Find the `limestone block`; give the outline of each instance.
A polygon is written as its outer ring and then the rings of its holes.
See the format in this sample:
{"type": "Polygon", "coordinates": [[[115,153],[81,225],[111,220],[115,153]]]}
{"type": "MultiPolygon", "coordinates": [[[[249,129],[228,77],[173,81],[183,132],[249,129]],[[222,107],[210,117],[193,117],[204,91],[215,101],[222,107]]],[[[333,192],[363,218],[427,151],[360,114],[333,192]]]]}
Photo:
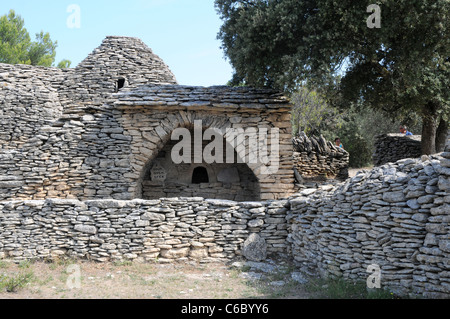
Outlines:
{"type": "Polygon", "coordinates": [[[242,253],[245,258],[249,260],[258,262],[267,259],[267,246],[266,241],[262,237],[255,233],[252,233],[243,244],[242,253]]]}
{"type": "Polygon", "coordinates": [[[171,259],[176,259],[186,257],[189,255],[190,251],[191,250],[187,247],[183,247],[185,248],[175,249],[169,249],[167,250],[163,249],[162,248],[160,253],[161,257],[171,259]]]}
{"type": "Polygon", "coordinates": [[[97,234],[97,228],[94,226],[85,225],[81,224],[77,224],[79,225],[75,225],[74,229],[77,231],[88,234],[92,234],[93,235],[97,234]]]}

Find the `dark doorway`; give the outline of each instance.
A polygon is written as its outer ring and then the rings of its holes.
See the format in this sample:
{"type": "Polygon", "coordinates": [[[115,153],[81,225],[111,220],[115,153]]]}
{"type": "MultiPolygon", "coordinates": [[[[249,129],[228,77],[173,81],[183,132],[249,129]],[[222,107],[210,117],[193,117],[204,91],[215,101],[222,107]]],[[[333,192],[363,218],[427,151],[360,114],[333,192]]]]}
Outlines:
{"type": "Polygon", "coordinates": [[[209,183],[209,178],[207,170],[205,167],[198,167],[194,169],[194,170],[192,178],[192,184],[198,184],[205,183],[209,183]]]}
{"type": "Polygon", "coordinates": [[[120,91],[120,89],[122,89],[125,85],[126,80],[124,78],[120,78],[120,80],[119,78],[116,84],[116,93],[120,91]]]}

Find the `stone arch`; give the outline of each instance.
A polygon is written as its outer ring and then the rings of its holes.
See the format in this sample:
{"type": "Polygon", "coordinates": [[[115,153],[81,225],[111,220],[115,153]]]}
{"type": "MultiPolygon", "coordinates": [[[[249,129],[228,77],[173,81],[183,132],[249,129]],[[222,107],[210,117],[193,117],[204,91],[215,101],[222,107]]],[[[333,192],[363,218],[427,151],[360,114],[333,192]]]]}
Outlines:
{"type": "MultiPolygon", "coordinates": [[[[211,114],[211,112],[177,111],[177,112],[168,114],[166,119],[162,120],[159,125],[151,131],[146,132],[142,132],[141,147],[135,147],[131,161],[136,178],[134,184],[130,189],[134,198],[144,198],[143,189],[143,185],[155,161],[161,153],[166,145],[171,142],[172,131],[179,128],[193,129],[195,120],[201,120],[203,125],[203,129],[214,128],[220,130],[224,130],[234,127],[232,122],[230,121],[230,117],[225,114],[211,114]]],[[[258,184],[258,196],[261,192],[259,183],[261,177],[260,173],[262,164],[248,164],[242,163],[242,168],[245,165],[254,177],[258,184]]],[[[250,200],[259,200],[259,197],[250,200]]],[[[217,181],[217,179],[212,180],[217,181]]]]}

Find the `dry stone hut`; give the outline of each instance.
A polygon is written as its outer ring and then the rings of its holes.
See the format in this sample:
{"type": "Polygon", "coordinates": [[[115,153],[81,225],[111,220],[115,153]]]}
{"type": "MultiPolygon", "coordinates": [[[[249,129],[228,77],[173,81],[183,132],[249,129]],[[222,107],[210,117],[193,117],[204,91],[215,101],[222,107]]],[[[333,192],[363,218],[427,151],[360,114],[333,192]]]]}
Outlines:
{"type": "MultiPolygon", "coordinates": [[[[81,200],[98,199],[153,199],[162,197],[193,196],[241,201],[285,198],[293,192],[294,181],[290,124],[290,103],[279,92],[248,88],[212,87],[208,88],[180,86],[170,70],[159,57],[139,39],[124,37],[107,37],[100,46],[75,68],[63,70],[52,68],[0,64],[0,122],[2,129],[0,136],[0,200],[21,199],[76,198],[81,200]],[[175,130],[194,132],[197,124],[203,134],[213,130],[224,133],[228,130],[242,130],[268,134],[262,145],[258,144],[254,150],[267,149],[266,161],[245,161],[249,156],[249,142],[256,141],[249,137],[232,146],[234,161],[209,161],[204,159],[174,164],[170,152],[177,143],[172,137],[175,130]],[[270,138],[275,130],[277,139],[270,138]]],[[[232,144],[226,137],[215,135],[216,146],[223,143],[225,149],[232,144]]],[[[201,152],[213,139],[203,141],[201,152]]]]}
{"type": "Polygon", "coordinates": [[[390,162],[337,184],[305,189],[294,194],[294,167],[306,176],[306,162],[313,163],[315,171],[336,173],[344,168],[347,154],[319,140],[317,148],[296,142],[294,156],[290,124],[290,104],[279,92],[249,88],[180,86],[166,65],[137,38],[110,37],[74,70],[0,64],[0,252],[0,257],[16,260],[59,258],[69,256],[102,262],[112,260],[165,261],[194,259],[203,261],[232,260],[239,256],[257,262],[272,254],[289,255],[302,272],[365,281],[375,265],[381,272],[381,287],[387,287],[399,293],[449,299],[450,275],[448,270],[450,247],[450,139],[444,153],[433,156],[390,162]],[[229,138],[228,132],[245,132],[242,142],[229,138]],[[256,148],[259,154],[256,161],[244,161],[256,148]],[[212,145],[232,152],[205,152],[212,145]],[[224,161],[229,155],[234,161],[224,161]],[[178,162],[177,154],[185,160],[178,162]],[[258,132],[256,140],[251,132],[258,132]]]}

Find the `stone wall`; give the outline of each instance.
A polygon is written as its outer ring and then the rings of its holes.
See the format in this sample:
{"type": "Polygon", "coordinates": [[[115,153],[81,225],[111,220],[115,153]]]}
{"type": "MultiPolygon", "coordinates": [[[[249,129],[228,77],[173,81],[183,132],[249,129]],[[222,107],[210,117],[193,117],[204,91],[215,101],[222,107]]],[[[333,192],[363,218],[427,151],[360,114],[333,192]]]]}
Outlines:
{"type": "Polygon", "coordinates": [[[244,256],[256,236],[267,249],[267,253],[289,255],[303,272],[325,276],[342,276],[347,279],[365,281],[371,273],[366,272],[369,265],[378,265],[381,270],[381,285],[401,295],[410,294],[428,298],[448,298],[450,294],[449,256],[450,250],[449,224],[450,200],[450,143],[446,152],[436,156],[402,160],[361,172],[351,179],[336,185],[323,185],[316,189],[306,189],[288,199],[262,202],[240,202],[221,200],[206,200],[202,198],[164,198],[156,200],[97,200],[83,201],[67,199],[53,199],[26,201],[0,201],[0,258],[10,258],[16,260],[69,256],[100,261],[127,259],[149,261],[158,259],[164,262],[192,259],[200,261],[224,261],[244,256]]]}
{"type": "Polygon", "coordinates": [[[59,100],[58,89],[62,89],[62,81],[68,72],[54,68],[35,67],[22,65],[16,66],[0,63],[0,123],[1,127],[0,138],[0,150],[9,150],[19,149],[29,139],[38,136],[42,127],[50,124],[57,120],[62,114],[64,101],[59,100]]]}
{"type": "Polygon", "coordinates": [[[8,258],[19,261],[26,259],[53,259],[68,256],[102,262],[113,260],[167,261],[193,259],[201,262],[229,260],[241,256],[244,244],[251,234],[258,234],[266,247],[268,254],[278,253],[286,251],[287,226],[285,221],[287,201],[255,202],[237,202],[221,200],[205,200],[201,198],[174,198],[148,201],[142,200],[125,201],[109,200],[80,201],[76,200],[50,199],[39,201],[13,201],[0,203],[0,258],[8,258]]]}
{"type": "Polygon", "coordinates": [[[421,136],[416,135],[412,136],[406,136],[403,134],[384,134],[376,137],[376,139],[374,147],[373,162],[375,166],[379,166],[391,162],[395,162],[402,159],[411,158],[417,158],[421,156],[421,136]]]}
{"type": "Polygon", "coordinates": [[[37,67],[33,66],[0,64],[0,121],[2,129],[0,133],[0,200],[60,198],[114,198],[128,192],[129,184],[122,178],[133,170],[129,165],[130,138],[119,134],[123,131],[118,120],[119,112],[110,105],[116,100],[113,96],[118,90],[117,83],[118,79],[125,79],[124,87],[131,88],[143,85],[163,85],[176,84],[176,79],[163,61],[138,39],[126,37],[107,37],[98,48],[75,68],[62,70],[55,68],[37,67]]]}
{"type": "MultiPolygon", "coordinates": [[[[107,37],[100,46],[75,68],[65,70],[19,65],[0,64],[0,121],[2,128],[0,135],[0,201],[17,200],[38,200],[52,198],[88,200],[93,199],[108,199],[129,200],[143,197],[145,179],[161,151],[170,140],[173,130],[180,128],[190,128],[199,119],[206,128],[224,129],[231,128],[278,128],[280,133],[279,156],[273,155],[274,159],[279,160],[276,170],[263,174],[267,164],[249,165],[249,171],[258,179],[251,195],[238,197],[238,193],[245,194],[234,186],[235,200],[278,199],[293,193],[294,182],[290,125],[290,103],[279,92],[246,88],[216,87],[207,88],[176,85],[176,79],[163,61],[138,39],[123,37],[107,37]],[[120,89],[116,86],[119,79],[124,79],[124,87],[120,89]]],[[[229,185],[219,188],[215,182],[207,188],[214,188],[210,196],[221,197],[229,185]]],[[[184,185],[179,188],[179,195],[189,196],[193,193],[184,185]]],[[[243,174],[241,188],[251,181],[243,174]]],[[[268,143],[269,152],[272,146],[268,143]]]]}
{"type": "MultiPolygon", "coordinates": [[[[277,91],[248,88],[234,88],[222,86],[208,88],[185,86],[150,86],[132,90],[125,90],[117,95],[118,100],[115,104],[115,108],[123,113],[120,117],[125,136],[131,137],[131,152],[130,161],[136,175],[130,189],[137,197],[141,197],[142,191],[139,187],[160,153],[170,141],[172,132],[178,128],[192,129],[196,121],[200,121],[204,129],[213,128],[223,133],[228,129],[247,129],[252,128],[258,131],[263,128],[269,130],[278,128],[279,138],[274,141],[270,135],[265,140],[270,161],[266,164],[260,161],[253,163],[244,159],[245,163],[258,180],[261,200],[281,199],[287,197],[294,192],[294,174],[293,170],[290,116],[291,105],[288,100],[277,91]],[[277,143],[277,152],[273,151],[277,143]]],[[[170,153],[166,153],[166,159],[159,162],[168,173],[172,167],[170,153]]],[[[249,147],[244,147],[242,152],[236,155],[241,159],[248,158],[249,147]]],[[[236,164],[231,164],[228,168],[236,168],[236,164]]],[[[181,181],[185,178],[181,176],[177,179],[181,181]]],[[[235,144],[235,150],[240,149],[235,144]]]]}
{"type": "Polygon", "coordinates": [[[114,102],[113,94],[118,91],[117,83],[119,79],[125,79],[124,88],[134,88],[144,85],[174,85],[178,83],[170,70],[158,56],[140,40],[136,38],[111,36],[106,38],[92,53],[75,68],[62,70],[57,68],[38,67],[26,65],[18,65],[0,64],[0,119],[2,127],[0,134],[0,145],[2,149],[16,149],[29,139],[35,138],[39,134],[42,127],[59,120],[62,115],[68,120],[72,114],[82,111],[89,112],[106,104],[114,102]]]}
{"type": "MultiPolygon", "coordinates": [[[[293,157],[298,160],[297,169],[301,174],[336,174],[348,161],[348,154],[322,139],[297,144],[293,154],[289,102],[278,92],[248,88],[179,86],[163,62],[139,41],[129,38],[109,37],[79,67],[70,70],[0,65],[0,119],[3,129],[0,136],[0,258],[25,259],[70,256],[98,261],[129,259],[170,261],[191,258],[202,261],[228,260],[244,255],[254,247],[267,247],[267,253],[289,253],[302,270],[329,275],[340,275],[350,279],[367,279],[367,265],[375,264],[381,266],[383,286],[403,292],[417,292],[426,297],[449,297],[449,236],[450,144],[441,156],[396,160],[388,155],[379,155],[388,163],[339,184],[304,190],[287,199],[294,191],[293,157]],[[260,202],[235,197],[252,187],[219,182],[221,170],[238,167],[207,167],[212,173],[211,183],[174,185],[176,176],[160,187],[154,187],[151,172],[171,138],[171,133],[177,128],[191,128],[198,119],[206,129],[253,128],[280,129],[279,165],[274,173],[262,174],[266,166],[260,163],[248,165],[247,169],[258,181],[257,190],[260,202]],[[226,197],[233,196],[235,201],[180,197],[206,195],[226,197]],[[159,190],[163,195],[176,197],[150,200],[159,190]],[[117,85],[122,78],[124,86],[120,91],[117,85]]],[[[401,146],[389,145],[385,138],[379,145],[401,152],[402,158],[410,156],[401,146]]],[[[159,162],[171,169],[170,162],[159,162]]]]}
{"type": "Polygon", "coordinates": [[[293,139],[294,151],[294,166],[298,173],[303,177],[314,177],[324,175],[330,178],[336,177],[342,179],[348,178],[349,153],[343,149],[338,147],[333,143],[324,139],[323,136],[317,137],[313,136],[309,137],[302,132],[301,134],[293,139]]]}
{"type": "Polygon", "coordinates": [[[420,159],[407,159],[377,167],[370,171],[363,171],[339,186],[318,190],[307,190],[291,201],[291,209],[288,218],[291,224],[289,241],[292,245],[292,256],[300,268],[309,273],[318,273],[324,276],[340,276],[354,280],[365,280],[371,275],[367,271],[369,265],[378,265],[381,270],[381,285],[401,294],[411,293],[431,298],[450,298],[450,279],[449,264],[450,242],[450,196],[450,143],[442,156],[424,157],[420,159]]]}
{"type": "Polygon", "coordinates": [[[73,70],[73,74],[64,82],[68,88],[69,96],[71,100],[86,102],[101,106],[111,98],[111,94],[119,91],[118,81],[123,80],[123,88],[135,88],[144,85],[154,84],[155,85],[176,85],[177,81],[173,73],[160,57],[153,53],[151,49],[139,39],[130,37],[108,36],[103,41],[101,45],[97,48],[73,70]]]}
{"type": "MultiPolygon", "coordinates": [[[[292,168],[292,147],[290,143],[289,104],[271,91],[257,91],[227,88],[198,88],[178,86],[158,87],[159,91],[172,90],[172,108],[143,105],[147,97],[152,97],[151,93],[133,102],[136,106],[118,104],[131,103],[120,100],[116,105],[104,105],[100,108],[80,108],[69,113],[65,113],[51,123],[42,123],[32,137],[25,138],[19,149],[6,148],[0,155],[0,200],[61,198],[94,199],[125,199],[143,198],[142,189],[144,179],[158,155],[168,142],[174,129],[191,126],[195,120],[200,120],[208,127],[220,129],[248,127],[261,127],[278,128],[280,133],[279,160],[275,171],[269,174],[262,174],[263,164],[247,165],[258,178],[260,193],[258,199],[280,199],[294,192],[294,174],[292,168]],[[190,91],[201,92],[204,96],[214,94],[210,101],[221,100],[228,104],[227,98],[219,95],[226,93],[234,96],[236,108],[226,109],[212,105],[208,106],[194,94],[190,95],[190,91]],[[255,94],[267,100],[258,105],[254,98],[255,94]],[[177,99],[175,92],[185,94],[177,99]],[[264,109],[255,109],[256,105],[264,109]],[[182,105],[189,102],[190,106],[182,105]]],[[[128,99],[136,99],[131,94],[125,93],[128,99]]],[[[270,152],[272,144],[267,144],[270,152]]]]}

